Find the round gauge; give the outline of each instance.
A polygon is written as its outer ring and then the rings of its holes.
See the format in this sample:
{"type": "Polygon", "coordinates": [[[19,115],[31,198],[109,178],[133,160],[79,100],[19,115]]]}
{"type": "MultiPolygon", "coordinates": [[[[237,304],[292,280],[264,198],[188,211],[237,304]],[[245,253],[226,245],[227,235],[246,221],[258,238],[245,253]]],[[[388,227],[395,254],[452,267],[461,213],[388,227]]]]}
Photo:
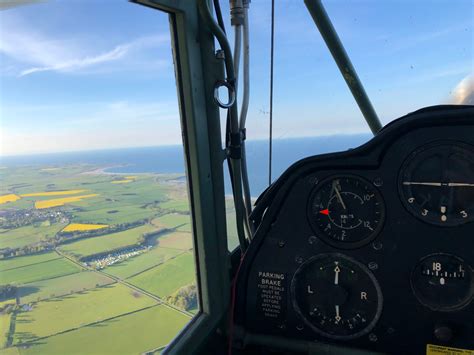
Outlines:
{"type": "Polygon", "coordinates": [[[382,310],[382,296],[380,288],[373,274],[361,263],[340,254],[324,254],[311,258],[298,269],[292,281],[292,296],[295,309],[309,327],[319,334],[332,339],[343,340],[355,339],[371,331],[379,318],[382,310]]]}
{"type": "Polygon", "coordinates": [[[308,210],[309,219],[312,227],[318,236],[333,246],[344,248],[358,247],[365,244],[376,237],[383,225],[384,209],[382,198],[374,186],[369,182],[356,176],[335,176],[322,181],[316,188],[310,198],[310,206],[308,210]]]}
{"type": "Polygon", "coordinates": [[[415,295],[420,302],[433,310],[444,311],[448,311],[458,309],[464,307],[472,300],[474,293],[474,278],[472,268],[460,258],[453,255],[440,253],[427,256],[420,261],[414,270],[411,279],[411,284],[415,295]]]}
{"type": "Polygon", "coordinates": [[[414,152],[403,165],[399,178],[400,193],[403,204],[414,216],[428,223],[443,226],[455,226],[474,221],[474,147],[455,142],[443,142],[432,144],[414,152]]]}

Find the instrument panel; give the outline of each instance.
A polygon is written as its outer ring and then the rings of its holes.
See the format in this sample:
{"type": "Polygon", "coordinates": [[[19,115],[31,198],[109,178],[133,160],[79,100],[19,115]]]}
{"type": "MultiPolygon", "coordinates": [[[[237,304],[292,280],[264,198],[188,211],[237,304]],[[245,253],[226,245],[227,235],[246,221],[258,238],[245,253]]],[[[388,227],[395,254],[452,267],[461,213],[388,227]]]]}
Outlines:
{"type": "Polygon", "coordinates": [[[252,334],[252,338],[267,337],[284,338],[288,349],[300,349],[305,344],[321,343],[348,348],[394,354],[425,354],[433,347],[474,351],[474,108],[466,106],[440,106],[421,110],[394,121],[369,142],[360,147],[346,152],[314,156],[298,162],[288,169],[258,200],[252,218],[258,229],[242,262],[236,285],[235,323],[241,334],[252,334]]]}

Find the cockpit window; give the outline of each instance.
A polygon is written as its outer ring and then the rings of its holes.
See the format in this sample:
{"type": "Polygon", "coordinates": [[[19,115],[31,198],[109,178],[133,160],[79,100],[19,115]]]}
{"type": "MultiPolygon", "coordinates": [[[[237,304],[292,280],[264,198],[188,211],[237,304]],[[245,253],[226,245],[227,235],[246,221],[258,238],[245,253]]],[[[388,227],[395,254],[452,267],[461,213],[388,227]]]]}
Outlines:
{"type": "Polygon", "coordinates": [[[0,216],[0,353],[89,354],[159,353],[199,311],[191,212],[190,208],[170,39],[168,15],[148,8],[125,2],[88,2],[40,2],[4,9],[0,13],[1,103],[0,216]]]}
{"type": "MultiPolygon", "coordinates": [[[[429,3],[408,1],[323,1],[324,5],[383,124],[425,106],[444,104],[473,104],[473,19],[472,3],[468,1],[434,1],[429,3]]],[[[301,1],[276,1],[275,16],[274,86],[273,109],[273,145],[272,182],[291,164],[304,157],[327,152],[340,151],[355,147],[370,139],[372,135],[308,11],[301,1]]],[[[268,184],[268,158],[271,2],[265,1],[250,3],[250,55],[251,98],[247,121],[248,157],[252,194],[257,197],[268,184]]],[[[227,2],[222,2],[224,16],[228,13],[227,2]]]]}

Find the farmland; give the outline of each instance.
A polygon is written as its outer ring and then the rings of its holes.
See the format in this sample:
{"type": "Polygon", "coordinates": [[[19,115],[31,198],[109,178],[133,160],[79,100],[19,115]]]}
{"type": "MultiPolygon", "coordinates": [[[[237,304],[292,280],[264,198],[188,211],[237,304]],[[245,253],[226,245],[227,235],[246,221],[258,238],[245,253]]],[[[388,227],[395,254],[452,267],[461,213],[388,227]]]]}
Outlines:
{"type": "Polygon", "coordinates": [[[149,233],[158,229],[150,225],[147,224],[142,226],[126,230],[118,233],[108,234],[103,236],[85,239],[74,243],[67,244],[60,249],[65,252],[79,258],[95,254],[107,252],[108,250],[112,250],[137,244],[140,237],[145,233],[149,233]]]}
{"type": "Polygon", "coordinates": [[[131,284],[147,290],[160,297],[165,297],[170,295],[175,291],[184,285],[192,283],[194,279],[195,270],[194,269],[194,261],[192,253],[186,253],[175,258],[167,262],[133,277],[128,280],[131,284]]]}
{"type": "Polygon", "coordinates": [[[0,286],[10,287],[12,293],[0,300],[0,352],[7,354],[79,354],[140,353],[163,348],[191,318],[196,313],[195,302],[174,304],[167,297],[183,287],[189,287],[195,283],[195,272],[192,231],[185,182],[177,174],[169,175],[138,174],[133,176],[101,173],[97,166],[84,164],[71,166],[22,166],[3,169],[0,202],[0,286]]]}
{"type": "Polygon", "coordinates": [[[109,227],[107,226],[109,225],[95,224],[87,224],[73,223],[66,226],[63,230],[63,232],[83,231],[91,230],[95,230],[105,228],[109,227]]]}
{"type": "Polygon", "coordinates": [[[105,275],[91,271],[85,271],[83,272],[75,273],[50,279],[23,284],[19,289],[19,296],[22,303],[28,303],[55,297],[63,296],[96,288],[97,287],[106,285],[116,282],[105,275]]]}
{"type": "Polygon", "coordinates": [[[48,239],[53,237],[65,226],[62,224],[56,224],[44,223],[42,224],[26,226],[10,230],[4,231],[0,233],[0,249],[5,248],[13,248],[22,247],[28,245],[34,244],[42,240],[48,239]]]}
{"type": "Polygon", "coordinates": [[[33,339],[52,335],[61,331],[74,329],[82,325],[96,323],[102,320],[112,318],[118,314],[125,314],[157,304],[155,300],[145,296],[135,296],[132,291],[128,288],[119,284],[109,286],[101,287],[81,293],[66,296],[47,300],[39,303],[29,312],[20,312],[17,316],[16,336],[14,342],[15,344],[33,339]]]}
{"type": "Polygon", "coordinates": [[[3,204],[9,202],[14,202],[21,198],[20,197],[14,194],[8,194],[0,196],[0,204],[3,204]]]}
{"type": "Polygon", "coordinates": [[[40,263],[26,266],[8,270],[1,272],[0,279],[1,284],[21,284],[58,277],[81,271],[79,267],[62,258],[40,263]]]}
{"type": "Polygon", "coordinates": [[[160,348],[165,346],[189,320],[187,316],[166,307],[158,305],[153,307],[97,324],[88,326],[66,333],[50,337],[46,342],[31,343],[28,348],[20,350],[22,354],[30,355],[51,353],[58,354],[131,354],[138,353],[136,344],[140,344],[140,349],[144,351],[160,348]],[[101,339],[96,342],[91,342],[91,339],[101,339]],[[137,325],[143,325],[138,332],[137,325]],[[116,336],[125,334],[129,336],[116,336]]]}
{"type": "Polygon", "coordinates": [[[97,196],[97,194],[89,194],[87,195],[83,195],[71,197],[68,197],[53,199],[37,201],[35,203],[35,208],[40,209],[42,209],[54,207],[61,206],[68,203],[77,202],[81,201],[83,199],[89,198],[97,196]]]}

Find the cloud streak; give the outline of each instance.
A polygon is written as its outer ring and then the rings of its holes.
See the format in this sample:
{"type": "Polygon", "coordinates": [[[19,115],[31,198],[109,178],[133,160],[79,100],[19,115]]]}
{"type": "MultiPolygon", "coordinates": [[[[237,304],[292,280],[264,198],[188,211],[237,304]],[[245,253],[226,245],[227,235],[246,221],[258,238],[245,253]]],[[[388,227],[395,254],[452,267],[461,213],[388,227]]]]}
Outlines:
{"type": "Polygon", "coordinates": [[[44,66],[34,67],[21,71],[20,76],[24,76],[35,73],[39,72],[50,71],[72,71],[80,69],[86,67],[94,65],[101,64],[117,60],[125,56],[129,50],[129,47],[125,45],[119,45],[112,50],[95,56],[89,56],[79,59],[60,61],[62,60],[58,60],[57,63],[49,66],[44,66]]]}
{"type": "Polygon", "coordinates": [[[20,76],[23,76],[39,72],[49,71],[70,72],[76,71],[84,68],[115,61],[121,59],[133,51],[139,50],[148,47],[153,47],[165,42],[167,42],[167,37],[163,36],[152,36],[148,37],[142,37],[127,43],[121,44],[110,50],[97,55],[87,56],[81,58],[69,60],[55,57],[54,64],[50,65],[34,67],[21,71],[20,76]]]}

